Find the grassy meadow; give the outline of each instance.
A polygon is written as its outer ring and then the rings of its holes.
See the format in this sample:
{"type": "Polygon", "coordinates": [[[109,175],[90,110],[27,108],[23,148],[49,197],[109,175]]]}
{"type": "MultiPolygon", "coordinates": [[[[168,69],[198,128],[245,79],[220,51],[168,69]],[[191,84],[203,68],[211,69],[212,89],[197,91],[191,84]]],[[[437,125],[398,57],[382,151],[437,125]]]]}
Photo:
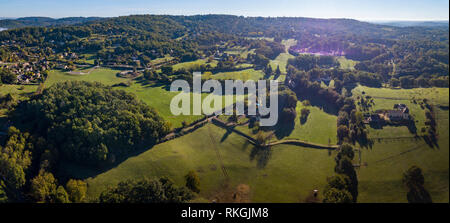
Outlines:
{"type": "MultiPolygon", "coordinates": [[[[275,135],[269,139],[273,142],[283,139],[293,139],[300,140],[308,142],[328,145],[329,144],[333,145],[337,143],[337,128],[336,124],[337,120],[337,116],[329,114],[325,112],[317,106],[304,106],[302,102],[298,102],[296,108],[297,116],[294,122],[293,128],[282,125],[282,126],[270,131],[275,131],[275,135]],[[306,121],[303,124],[300,119],[301,113],[301,109],[306,108],[310,110],[310,113],[306,121]]],[[[247,125],[234,127],[238,130],[255,137],[257,132],[252,129],[247,125]]],[[[227,120],[225,116],[221,116],[225,122],[227,120]]]]}
{"type": "Polygon", "coordinates": [[[245,81],[250,80],[255,80],[255,81],[263,78],[264,77],[264,73],[260,70],[250,69],[245,69],[247,70],[238,71],[226,72],[222,72],[209,76],[213,79],[220,80],[241,80],[245,81]]]}
{"type": "Polygon", "coordinates": [[[305,141],[314,143],[327,144],[332,144],[332,145],[337,143],[337,116],[329,114],[325,112],[318,107],[314,106],[305,106],[300,102],[298,102],[296,110],[297,112],[297,116],[295,120],[295,127],[291,134],[286,138],[293,139],[299,139],[305,141]],[[305,123],[301,123],[300,119],[301,113],[301,109],[306,108],[310,110],[310,113],[305,123]]]}
{"type": "Polygon", "coordinates": [[[242,192],[239,202],[303,202],[313,189],[322,190],[326,182],[326,177],[332,175],[334,163],[333,156],[326,151],[293,146],[275,146],[269,151],[257,151],[240,136],[210,124],[192,133],[179,138],[159,145],[137,156],[132,157],[110,170],[88,179],[88,195],[95,198],[102,190],[122,180],[129,179],[136,179],[146,177],[156,177],[167,176],[174,180],[177,185],[184,185],[184,176],[190,170],[196,170],[200,176],[201,185],[200,200],[205,201],[234,202],[231,195],[237,192],[242,192]]]}
{"type": "MultiPolygon", "coordinates": [[[[401,181],[403,172],[407,170],[411,165],[416,165],[422,168],[425,179],[425,188],[429,191],[434,202],[438,202],[449,203],[449,137],[448,132],[449,122],[448,117],[449,115],[448,110],[443,110],[439,109],[439,113],[438,128],[439,138],[438,143],[439,147],[430,147],[421,139],[397,139],[377,141],[371,149],[361,149],[361,162],[363,166],[357,170],[359,182],[359,194],[358,198],[359,202],[396,202],[407,202],[406,197],[406,190],[401,181]]],[[[389,128],[385,130],[395,134],[389,128]]],[[[358,153],[355,159],[356,160],[360,159],[358,153]]]]}
{"type": "Polygon", "coordinates": [[[38,86],[39,85],[11,85],[3,84],[1,85],[0,86],[0,96],[6,95],[6,94],[10,93],[10,94],[19,96],[19,98],[29,93],[35,92],[37,90],[38,86]]]}
{"type": "Polygon", "coordinates": [[[214,60],[210,63],[208,63],[208,60],[206,59],[199,59],[195,61],[193,61],[180,63],[173,65],[173,70],[185,69],[188,70],[193,67],[205,64],[210,64],[213,68],[214,67],[216,66],[218,62],[214,60]]]}
{"type": "Polygon", "coordinates": [[[438,108],[435,114],[437,119],[439,136],[438,143],[439,147],[429,147],[421,137],[414,139],[412,135],[405,126],[396,127],[392,126],[386,126],[381,129],[376,129],[368,128],[370,138],[388,138],[386,139],[375,139],[373,147],[368,149],[364,148],[357,155],[355,162],[361,161],[362,167],[358,169],[359,187],[359,202],[407,202],[406,197],[406,191],[401,181],[403,172],[413,165],[417,165],[423,169],[425,180],[425,187],[430,193],[434,202],[449,202],[449,171],[448,167],[449,159],[449,141],[448,134],[449,120],[448,105],[449,101],[448,92],[449,88],[384,89],[386,88],[372,88],[359,86],[352,91],[355,96],[362,95],[362,92],[374,98],[375,104],[373,109],[391,109],[395,103],[405,103],[410,109],[410,113],[416,118],[416,126],[419,130],[424,125],[425,117],[424,112],[419,105],[413,103],[412,99],[421,100],[427,97],[433,105],[448,107],[445,109],[438,108]]]}
{"type": "Polygon", "coordinates": [[[337,57],[338,62],[339,62],[341,70],[342,69],[348,69],[353,70],[355,66],[358,62],[353,60],[348,59],[343,56],[339,57],[337,57]]]}
{"type": "Polygon", "coordinates": [[[52,70],[49,74],[47,79],[45,83],[48,87],[55,83],[69,81],[76,81],[74,80],[83,81],[97,81],[102,83],[106,85],[112,85],[127,81],[124,79],[116,76],[116,74],[121,71],[107,68],[98,68],[94,70],[89,74],[81,75],[74,75],[58,70],[52,70]]]}
{"type": "MultiPolygon", "coordinates": [[[[414,118],[416,122],[415,124],[419,134],[421,128],[425,126],[425,110],[421,108],[418,103],[425,98],[429,100],[432,105],[441,106],[448,106],[449,102],[449,88],[426,88],[404,89],[373,88],[363,86],[359,86],[352,90],[353,97],[362,96],[364,91],[364,96],[371,96],[374,100],[374,104],[372,108],[373,111],[381,109],[393,109],[394,104],[398,104],[400,103],[405,104],[410,108],[410,113],[414,118]],[[416,100],[416,103],[412,100],[416,100]]],[[[398,127],[392,127],[386,126],[382,129],[375,129],[369,128],[369,137],[375,138],[394,137],[411,137],[413,136],[406,127],[402,126],[398,127]]]]}

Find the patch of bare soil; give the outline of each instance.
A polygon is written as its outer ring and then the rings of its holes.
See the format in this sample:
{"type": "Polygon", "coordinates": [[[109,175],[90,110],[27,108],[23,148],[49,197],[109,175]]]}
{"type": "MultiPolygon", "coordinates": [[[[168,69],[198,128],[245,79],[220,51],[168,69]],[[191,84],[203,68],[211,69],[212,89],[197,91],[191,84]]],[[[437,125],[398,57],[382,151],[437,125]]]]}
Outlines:
{"type": "Polygon", "coordinates": [[[224,184],[219,190],[216,194],[214,194],[210,200],[214,203],[250,203],[251,201],[250,197],[251,191],[249,186],[245,184],[240,184],[236,187],[234,188],[232,187],[228,184],[224,184]]]}

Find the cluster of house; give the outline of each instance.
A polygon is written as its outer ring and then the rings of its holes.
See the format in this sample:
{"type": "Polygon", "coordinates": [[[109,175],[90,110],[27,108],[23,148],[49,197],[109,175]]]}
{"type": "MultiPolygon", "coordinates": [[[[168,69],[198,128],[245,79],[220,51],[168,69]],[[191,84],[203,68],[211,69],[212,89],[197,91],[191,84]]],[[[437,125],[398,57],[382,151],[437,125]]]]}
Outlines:
{"type": "Polygon", "coordinates": [[[26,84],[41,77],[41,73],[46,70],[50,70],[50,65],[48,61],[42,60],[37,62],[14,63],[7,64],[2,68],[5,68],[11,71],[15,74],[17,75],[17,82],[21,84],[26,84]]]}
{"type": "Polygon", "coordinates": [[[233,57],[234,55],[226,53],[227,52],[222,52],[219,50],[218,50],[214,53],[213,58],[214,56],[214,60],[220,61],[225,60],[229,60],[227,59],[231,56],[233,57]]]}
{"type": "Polygon", "coordinates": [[[4,46],[12,46],[16,45],[16,41],[14,40],[3,40],[5,41],[1,41],[0,44],[4,46]]]}
{"type": "Polygon", "coordinates": [[[78,55],[75,53],[70,53],[66,52],[64,53],[60,55],[59,54],[60,59],[63,59],[74,60],[78,59],[78,55]]]}
{"type": "Polygon", "coordinates": [[[411,117],[409,113],[409,108],[404,104],[395,104],[392,110],[379,110],[372,114],[366,115],[365,119],[365,123],[368,124],[379,124],[386,121],[390,121],[397,122],[406,121],[411,119],[411,117]]]}

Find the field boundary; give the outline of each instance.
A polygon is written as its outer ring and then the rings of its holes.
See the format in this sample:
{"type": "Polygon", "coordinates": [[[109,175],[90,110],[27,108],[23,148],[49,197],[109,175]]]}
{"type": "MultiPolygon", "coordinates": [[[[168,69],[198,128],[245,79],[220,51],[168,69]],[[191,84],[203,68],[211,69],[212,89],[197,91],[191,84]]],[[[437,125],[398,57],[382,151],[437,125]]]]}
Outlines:
{"type": "MultiPolygon", "coordinates": [[[[269,147],[278,145],[285,144],[303,147],[318,149],[335,150],[339,148],[339,145],[325,145],[307,142],[300,140],[280,140],[278,141],[263,145],[263,146],[267,146],[269,147]]],[[[246,138],[248,142],[256,146],[258,146],[257,140],[250,136],[240,131],[233,128],[235,126],[229,126],[224,122],[216,117],[212,117],[211,122],[215,125],[233,132],[237,134],[246,138]]]]}

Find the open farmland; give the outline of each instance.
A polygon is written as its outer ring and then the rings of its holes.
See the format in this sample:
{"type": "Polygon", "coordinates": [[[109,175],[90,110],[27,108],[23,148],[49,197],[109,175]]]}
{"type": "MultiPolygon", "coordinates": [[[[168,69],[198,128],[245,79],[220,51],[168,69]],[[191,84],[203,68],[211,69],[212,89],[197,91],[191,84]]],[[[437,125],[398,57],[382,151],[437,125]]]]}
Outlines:
{"type": "MultiPolygon", "coordinates": [[[[374,146],[369,149],[361,149],[361,163],[363,166],[358,170],[359,188],[359,202],[379,202],[383,203],[390,202],[407,202],[406,197],[406,190],[401,180],[403,172],[412,165],[419,165],[423,170],[425,178],[425,186],[430,193],[434,202],[438,202],[449,203],[449,171],[448,167],[449,159],[449,142],[448,129],[449,125],[448,114],[448,110],[439,110],[438,129],[439,136],[438,143],[439,147],[431,147],[425,143],[422,139],[403,138],[375,141],[374,146]]],[[[393,130],[385,129],[391,132],[391,137],[395,136],[393,130]]],[[[354,160],[359,160],[358,155],[354,160]]]]}
{"type": "Polygon", "coordinates": [[[240,187],[248,187],[246,199],[239,201],[256,202],[303,202],[313,189],[323,190],[326,177],[332,174],[334,163],[333,157],[325,150],[320,150],[291,146],[282,145],[271,148],[270,152],[259,151],[246,142],[242,137],[210,124],[188,135],[156,146],[138,156],[132,157],[110,170],[87,180],[89,186],[88,195],[94,197],[107,187],[125,179],[137,179],[145,177],[154,177],[169,176],[179,185],[184,184],[184,175],[190,170],[196,170],[201,180],[201,191],[199,196],[208,201],[216,200],[224,202],[234,202],[231,195],[240,187]],[[286,181],[293,182],[286,185],[286,181]]]}
{"type": "Polygon", "coordinates": [[[74,80],[81,81],[97,81],[102,83],[106,85],[112,85],[120,83],[125,81],[125,79],[117,77],[116,74],[120,71],[107,68],[98,68],[93,71],[89,74],[83,75],[68,74],[67,72],[63,72],[59,70],[52,70],[49,74],[47,79],[45,83],[47,87],[50,86],[54,84],[54,83],[74,80]]]}
{"type": "MultiPolygon", "coordinates": [[[[408,168],[413,165],[418,165],[423,169],[425,178],[425,186],[431,194],[434,202],[448,202],[449,173],[448,169],[449,157],[449,143],[448,130],[449,124],[448,115],[448,88],[428,88],[406,89],[385,89],[371,88],[359,86],[352,91],[354,95],[361,95],[362,92],[374,98],[375,104],[373,109],[391,109],[394,103],[403,103],[410,107],[410,112],[416,120],[416,125],[419,130],[424,125],[425,117],[423,108],[412,102],[413,98],[418,101],[425,98],[431,101],[437,110],[435,112],[438,125],[438,147],[431,147],[420,137],[415,138],[413,134],[408,131],[407,127],[403,126],[386,126],[381,129],[368,128],[369,134],[369,138],[374,138],[374,145],[369,149],[363,148],[359,154],[362,167],[358,169],[358,175],[360,184],[359,188],[360,192],[359,197],[359,202],[407,202],[406,197],[406,190],[401,181],[402,173],[408,168]]],[[[354,160],[359,160],[359,156],[354,160]]]]}

